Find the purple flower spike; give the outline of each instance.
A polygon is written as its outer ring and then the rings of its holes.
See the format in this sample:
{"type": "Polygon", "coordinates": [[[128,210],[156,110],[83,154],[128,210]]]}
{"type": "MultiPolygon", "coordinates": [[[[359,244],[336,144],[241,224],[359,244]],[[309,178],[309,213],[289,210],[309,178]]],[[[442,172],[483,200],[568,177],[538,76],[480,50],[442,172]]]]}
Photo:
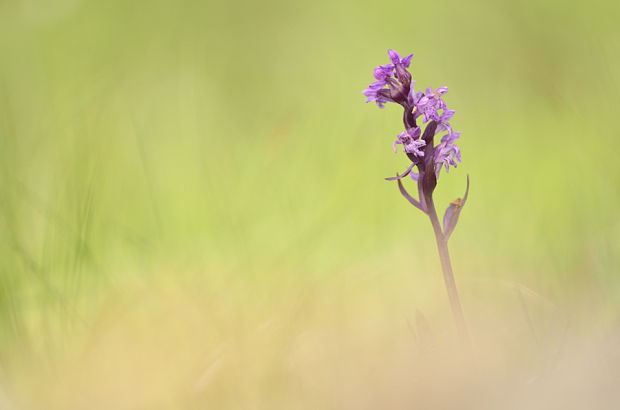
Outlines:
{"type": "Polygon", "coordinates": [[[414,86],[415,82],[407,70],[411,64],[413,53],[403,58],[394,49],[388,49],[390,63],[381,65],[374,68],[373,75],[375,79],[362,93],[367,97],[366,102],[375,102],[382,109],[387,102],[399,103],[404,109],[403,121],[406,129],[398,135],[398,139],[393,144],[394,151],[397,152],[397,146],[402,145],[405,153],[412,164],[406,172],[392,179],[400,179],[409,174],[415,181],[426,174],[426,184],[427,190],[434,190],[437,181],[431,181],[431,173],[434,178],[438,177],[442,166],[448,172],[450,167],[456,167],[461,160],[460,150],[455,142],[461,134],[454,131],[450,123],[455,111],[448,109],[443,97],[448,91],[448,87],[428,88],[424,91],[415,91],[414,86]],[[447,131],[439,144],[435,146],[435,136],[447,131]],[[418,123],[426,124],[423,131],[418,123]],[[432,169],[436,172],[426,172],[428,168],[432,169]],[[414,172],[413,167],[418,167],[418,172],[414,172]],[[426,161],[421,159],[427,157],[426,161]]]}

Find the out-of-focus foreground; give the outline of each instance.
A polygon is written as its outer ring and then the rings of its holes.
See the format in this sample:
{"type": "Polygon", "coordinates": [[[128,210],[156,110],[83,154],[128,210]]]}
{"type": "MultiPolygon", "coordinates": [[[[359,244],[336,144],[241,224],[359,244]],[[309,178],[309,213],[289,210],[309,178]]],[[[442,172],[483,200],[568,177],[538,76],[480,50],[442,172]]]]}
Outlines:
{"type": "Polygon", "coordinates": [[[620,355],[620,166],[614,154],[620,149],[620,126],[614,120],[620,106],[620,51],[619,6],[612,2],[467,2],[332,2],[263,2],[25,0],[0,3],[0,379],[0,409],[254,409],[617,408],[620,355]],[[382,180],[407,166],[405,156],[393,154],[391,144],[401,129],[399,108],[365,105],[361,92],[372,80],[372,67],[387,62],[387,48],[414,54],[412,67],[417,89],[449,85],[448,105],[457,111],[452,124],[462,132],[463,163],[453,172],[441,174],[437,203],[441,209],[464,192],[466,173],[472,177],[470,196],[450,244],[457,280],[472,335],[471,351],[456,339],[430,224],[399,195],[395,184],[382,180]]]}

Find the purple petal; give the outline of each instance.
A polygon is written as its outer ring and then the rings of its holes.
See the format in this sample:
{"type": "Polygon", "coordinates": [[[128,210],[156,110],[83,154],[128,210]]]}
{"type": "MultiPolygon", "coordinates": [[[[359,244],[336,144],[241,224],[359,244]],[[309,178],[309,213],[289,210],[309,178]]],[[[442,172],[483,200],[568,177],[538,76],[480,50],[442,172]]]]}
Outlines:
{"type": "Polygon", "coordinates": [[[401,60],[400,56],[395,50],[389,49],[388,52],[389,57],[393,65],[394,64],[400,64],[401,60]]]}
{"type": "Polygon", "coordinates": [[[455,110],[444,110],[440,118],[443,121],[449,121],[453,116],[455,112],[455,110]]]}
{"type": "Polygon", "coordinates": [[[386,78],[390,77],[392,74],[394,69],[393,65],[389,64],[390,65],[384,65],[376,67],[375,68],[373,74],[374,76],[377,80],[385,82],[386,78]]]}
{"type": "Polygon", "coordinates": [[[414,54],[410,54],[410,55],[401,60],[402,65],[406,68],[408,68],[410,65],[413,55],[414,54]]]}

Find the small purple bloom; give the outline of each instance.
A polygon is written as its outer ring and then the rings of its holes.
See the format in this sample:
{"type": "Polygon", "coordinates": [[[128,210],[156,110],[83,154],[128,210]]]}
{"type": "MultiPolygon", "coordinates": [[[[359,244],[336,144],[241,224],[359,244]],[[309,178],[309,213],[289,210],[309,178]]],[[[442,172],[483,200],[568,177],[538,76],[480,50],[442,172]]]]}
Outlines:
{"type": "Polygon", "coordinates": [[[377,81],[371,83],[369,87],[362,92],[367,98],[366,102],[370,102],[375,101],[379,108],[383,108],[386,102],[393,102],[393,100],[388,97],[387,89],[383,92],[380,90],[384,90],[391,78],[394,68],[393,64],[388,64],[384,65],[378,66],[374,69],[373,75],[377,81]]]}
{"type": "Polygon", "coordinates": [[[425,141],[419,138],[421,134],[421,130],[419,126],[415,128],[411,128],[405,131],[401,132],[398,136],[398,140],[394,141],[393,146],[395,152],[397,152],[397,148],[396,145],[403,145],[405,153],[409,153],[414,154],[420,157],[424,156],[424,153],[419,149],[427,145],[425,141]]]}
{"type": "Polygon", "coordinates": [[[461,163],[461,156],[459,147],[454,143],[460,136],[460,132],[446,134],[443,138],[441,142],[436,148],[434,154],[435,172],[438,176],[442,166],[445,166],[447,173],[449,170],[449,166],[457,167],[457,160],[461,163]]]}
{"type": "Polygon", "coordinates": [[[375,101],[379,108],[383,108],[386,102],[393,102],[393,100],[388,96],[389,94],[385,88],[390,80],[393,81],[391,77],[395,67],[391,64],[388,64],[375,67],[373,74],[377,81],[371,83],[369,87],[362,92],[367,98],[366,102],[370,102],[375,101]],[[381,91],[385,89],[385,91],[381,91]]]}
{"type": "Polygon", "coordinates": [[[410,73],[406,70],[410,65],[413,54],[411,54],[405,58],[401,58],[399,54],[394,50],[388,50],[388,54],[394,68],[395,74],[398,79],[405,87],[409,87],[412,77],[410,73]]]}
{"type": "Polygon", "coordinates": [[[367,98],[366,102],[376,102],[379,108],[383,108],[386,102],[395,102],[405,106],[411,82],[411,74],[406,70],[410,65],[413,54],[403,58],[394,50],[388,50],[388,52],[391,64],[386,64],[375,67],[373,75],[377,81],[374,82],[362,92],[367,98]]]}
{"type": "Polygon", "coordinates": [[[384,108],[384,104],[387,102],[393,102],[393,100],[387,97],[383,91],[388,91],[384,87],[385,84],[380,84],[382,82],[378,81],[373,83],[366,89],[362,92],[367,98],[366,103],[370,102],[375,101],[379,108],[384,108]]]}
{"type": "Polygon", "coordinates": [[[436,121],[439,117],[437,112],[442,109],[445,110],[446,108],[446,103],[440,98],[447,93],[448,89],[447,87],[440,87],[435,91],[430,87],[426,89],[425,96],[428,100],[424,105],[423,110],[424,118],[424,122],[427,122],[432,119],[436,121]]]}

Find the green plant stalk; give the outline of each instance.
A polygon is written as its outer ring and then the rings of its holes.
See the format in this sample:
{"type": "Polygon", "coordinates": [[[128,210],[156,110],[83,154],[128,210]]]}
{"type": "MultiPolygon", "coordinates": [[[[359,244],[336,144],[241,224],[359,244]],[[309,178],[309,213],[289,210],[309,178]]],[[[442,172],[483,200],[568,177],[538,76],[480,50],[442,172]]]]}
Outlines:
{"type": "Polygon", "coordinates": [[[427,212],[429,216],[434,232],[441,262],[444,280],[451,306],[451,308],[461,339],[469,345],[469,335],[463,312],[458,293],[455,281],[446,239],[443,232],[438,218],[433,199],[431,194],[426,197],[427,212]]]}

